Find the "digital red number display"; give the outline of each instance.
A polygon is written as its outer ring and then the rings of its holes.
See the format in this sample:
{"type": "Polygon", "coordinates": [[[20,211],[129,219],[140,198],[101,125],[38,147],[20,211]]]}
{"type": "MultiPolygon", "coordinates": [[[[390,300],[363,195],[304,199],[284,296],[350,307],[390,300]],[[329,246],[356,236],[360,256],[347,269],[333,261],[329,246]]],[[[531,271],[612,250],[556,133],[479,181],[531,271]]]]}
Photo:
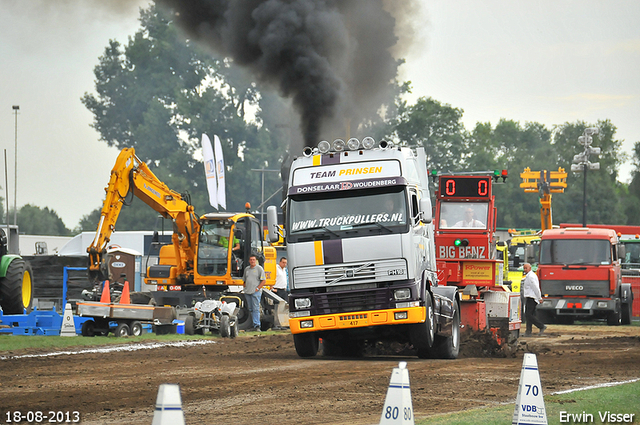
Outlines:
{"type": "Polygon", "coordinates": [[[490,177],[454,177],[440,176],[439,186],[440,192],[440,197],[456,197],[460,198],[479,197],[488,197],[490,194],[490,177]]]}

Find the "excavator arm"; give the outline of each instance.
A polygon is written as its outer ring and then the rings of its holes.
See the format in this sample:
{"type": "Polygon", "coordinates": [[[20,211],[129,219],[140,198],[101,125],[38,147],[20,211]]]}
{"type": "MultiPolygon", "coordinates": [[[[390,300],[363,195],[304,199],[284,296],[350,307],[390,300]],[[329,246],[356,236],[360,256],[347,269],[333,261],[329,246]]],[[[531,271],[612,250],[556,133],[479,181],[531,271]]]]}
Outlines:
{"type": "Polygon", "coordinates": [[[541,231],[552,228],[552,206],[551,208],[552,193],[563,193],[567,186],[566,182],[567,174],[562,167],[556,171],[531,171],[528,166],[520,175],[523,180],[520,186],[526,192],[539,192],[540,200],[541,231]]]}
{"type": "Polygon", "coordinates": [[[87,249],[89,256],[89,273],[92,278],[100,280],[105,280],[109,276],[104,261],[107,247],[123,205],[127,204],[127,197],[131,194],[148,205],[165,218],[172,220],[173,226],[172,242],[175,253],[177,277],[187,279],[192,271],[200,225],[192,205],[185,201],[180,194],[172,190],[159,180],[146,164],[137,157],[133,148],[126,148],[121,151],[111,172],[109,184],[105,189],[106,195],[95,237],[91,244],[87,249]]]}

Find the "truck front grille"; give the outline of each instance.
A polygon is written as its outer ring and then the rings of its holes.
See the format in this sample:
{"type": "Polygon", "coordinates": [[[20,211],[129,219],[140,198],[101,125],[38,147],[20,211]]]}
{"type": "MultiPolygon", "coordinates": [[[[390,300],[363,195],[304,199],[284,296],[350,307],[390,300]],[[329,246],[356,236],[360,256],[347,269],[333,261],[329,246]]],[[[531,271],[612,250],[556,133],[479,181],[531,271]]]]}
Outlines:
{"type": "Polygon", "coordinates": [[[602,297],[609,297],[609,282],[607,281],[570,280],[541,280],[540,283],[542,294],[550,296],[579,296],[602,297]]]}
{"type": "Polygon", "coordinates": [[[293,288],[299,289],[324,287],[371,283],[378,283],[408,279],[406,260],[400,259],[393,259],[391,260],[382,260],[369,262],[349,263],[337,265],[322,265],[316,266],[298,267],[293,270],[293,288]]]}
{"type": "Polygon", "coordinates": [[[336,292],[315,294],[314,299],[314,305],[316,310],[315,314],[328,314],[359,311],[364,311],[390,308],[391,294],[389,288],[378,288],[380,289],[346,292],[336,292]]]}

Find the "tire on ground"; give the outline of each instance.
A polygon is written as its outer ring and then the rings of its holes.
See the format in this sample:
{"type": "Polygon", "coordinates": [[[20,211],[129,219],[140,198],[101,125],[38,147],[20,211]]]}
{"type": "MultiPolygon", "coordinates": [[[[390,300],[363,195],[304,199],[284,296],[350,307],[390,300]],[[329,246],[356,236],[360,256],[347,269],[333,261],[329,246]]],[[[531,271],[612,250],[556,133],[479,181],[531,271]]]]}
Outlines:
{"type": "Polygon", "coordinates": [[[432,352],[434,358],[449,359],[455,359],[458,357],[460,346],[460,311],[457,302],[454,302],[454,310],[452,327],[451,336],[436,335],[434,341],[432,352]]]}
{"type": "Polygon", "coordinates": [[[184,331],[186,335],[194,335],[195,333],[195,317],[191,315],[189,315],[185,318],[184,331]]]}
{"type": "Polygon", "coordinates": [[[295,348],[297,353],[301,357],[312,357],[316,355],[318,351],[319,346],[319,342],[318,337],[315,333],[304,333],[300,334],[293,334],[295,348]]]}
{"type": "Polygon", "coordinates": [[[92,320],[88,320],[82,323],[81,332],[82,335],[87,337],[91,337],[95,336],[95,322],[92,320]]]}
{"type": "Polygon", "coordinates": [[[22,314],[25,309],[30,313],[33,297],[32,268],[23,258],[15,258],[9,264],[4,278],[0,278],[0,305],[5,314],[22,314]]]}
{"type": "Polygon", "coordinates": [[[131,335],[134,336],[138,336],[142,335],[143,329],[142,323],[138,321],[133,321],[130,326],[131,335]]]}
{"type": "Polygon", "coordinates": [[[621,324],[624,325],[630,325],[632,320],[632,303],[630,302],[628,303],[623,303],[622,306],[622,311],[621,324]]]}
{"type": "Polygon", "coordinates": [[[224,338],[226,338],[230,337],[231,333],[230,320],[229,316],[225,314],[222,314],[220,318],[220,336],[224,338]]]}
{"type": "Polygon", "coordinates": [[[418,353],[418,358],[428,358],[430,357],[435,335],[435,319],[432,301],[429,295],[427,296],[425,301],[426,315],[426,319],[424,323],[418,323],[412,326],[410,334],[411,342],[418,353]]]}
{"type": "Polygon", "coordinates": [[[230,338],[232,338],[232,339],[237,337],[239,332],[237,319],[232,319],[234,320],[231,320],[230,334],[230,338]]]}
{"type": "Polygon", "coordinates": [[[117,337],[123,337],[131,335],[131,330],[128,324],[124,323],[119,323],[116,328],[113,334],[117,337]]]}

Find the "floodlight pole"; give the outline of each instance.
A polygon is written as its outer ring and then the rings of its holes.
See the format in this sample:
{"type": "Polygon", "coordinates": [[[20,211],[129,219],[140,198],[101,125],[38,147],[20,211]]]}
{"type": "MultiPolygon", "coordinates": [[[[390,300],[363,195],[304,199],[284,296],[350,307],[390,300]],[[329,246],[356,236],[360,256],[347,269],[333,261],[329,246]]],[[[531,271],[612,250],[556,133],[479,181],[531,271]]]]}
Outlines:
{"type": "Polygon", "coordinates": [[[15,116],[15,163],[14,169],[15,173],[14,182],[14,226],[17,225],[17,161],[17,146],[18,116],[18,112],[20,108],[19,105],[13,105],[12,108],[14,112],[15,116]]]}
{"type": "Polygon", "coordinates": [[[589,160],[590,155],[600,155],[601,148],[591,146],[592,140],[591,136],[599,134],[599,129],[595,127],[584,129],[583,136],[579,136],[579,143],[584,146],[584,150],[582,154],[574,155],[573,162],[571,169],[574,172],[583,172],[583,227],[587,227],[587,170],[590,168],[595,169],[599,169],[599,163],[591,163],[589,160]]]}
{"type": "Polygon", "coordinates": [[[583,227],[587,227],[587,202],[586,198],[587,194],[587,176],[588,164],[586,163],[584,164],[583,165],[583,174],[584,172],[583,181],[583,227]]]}

